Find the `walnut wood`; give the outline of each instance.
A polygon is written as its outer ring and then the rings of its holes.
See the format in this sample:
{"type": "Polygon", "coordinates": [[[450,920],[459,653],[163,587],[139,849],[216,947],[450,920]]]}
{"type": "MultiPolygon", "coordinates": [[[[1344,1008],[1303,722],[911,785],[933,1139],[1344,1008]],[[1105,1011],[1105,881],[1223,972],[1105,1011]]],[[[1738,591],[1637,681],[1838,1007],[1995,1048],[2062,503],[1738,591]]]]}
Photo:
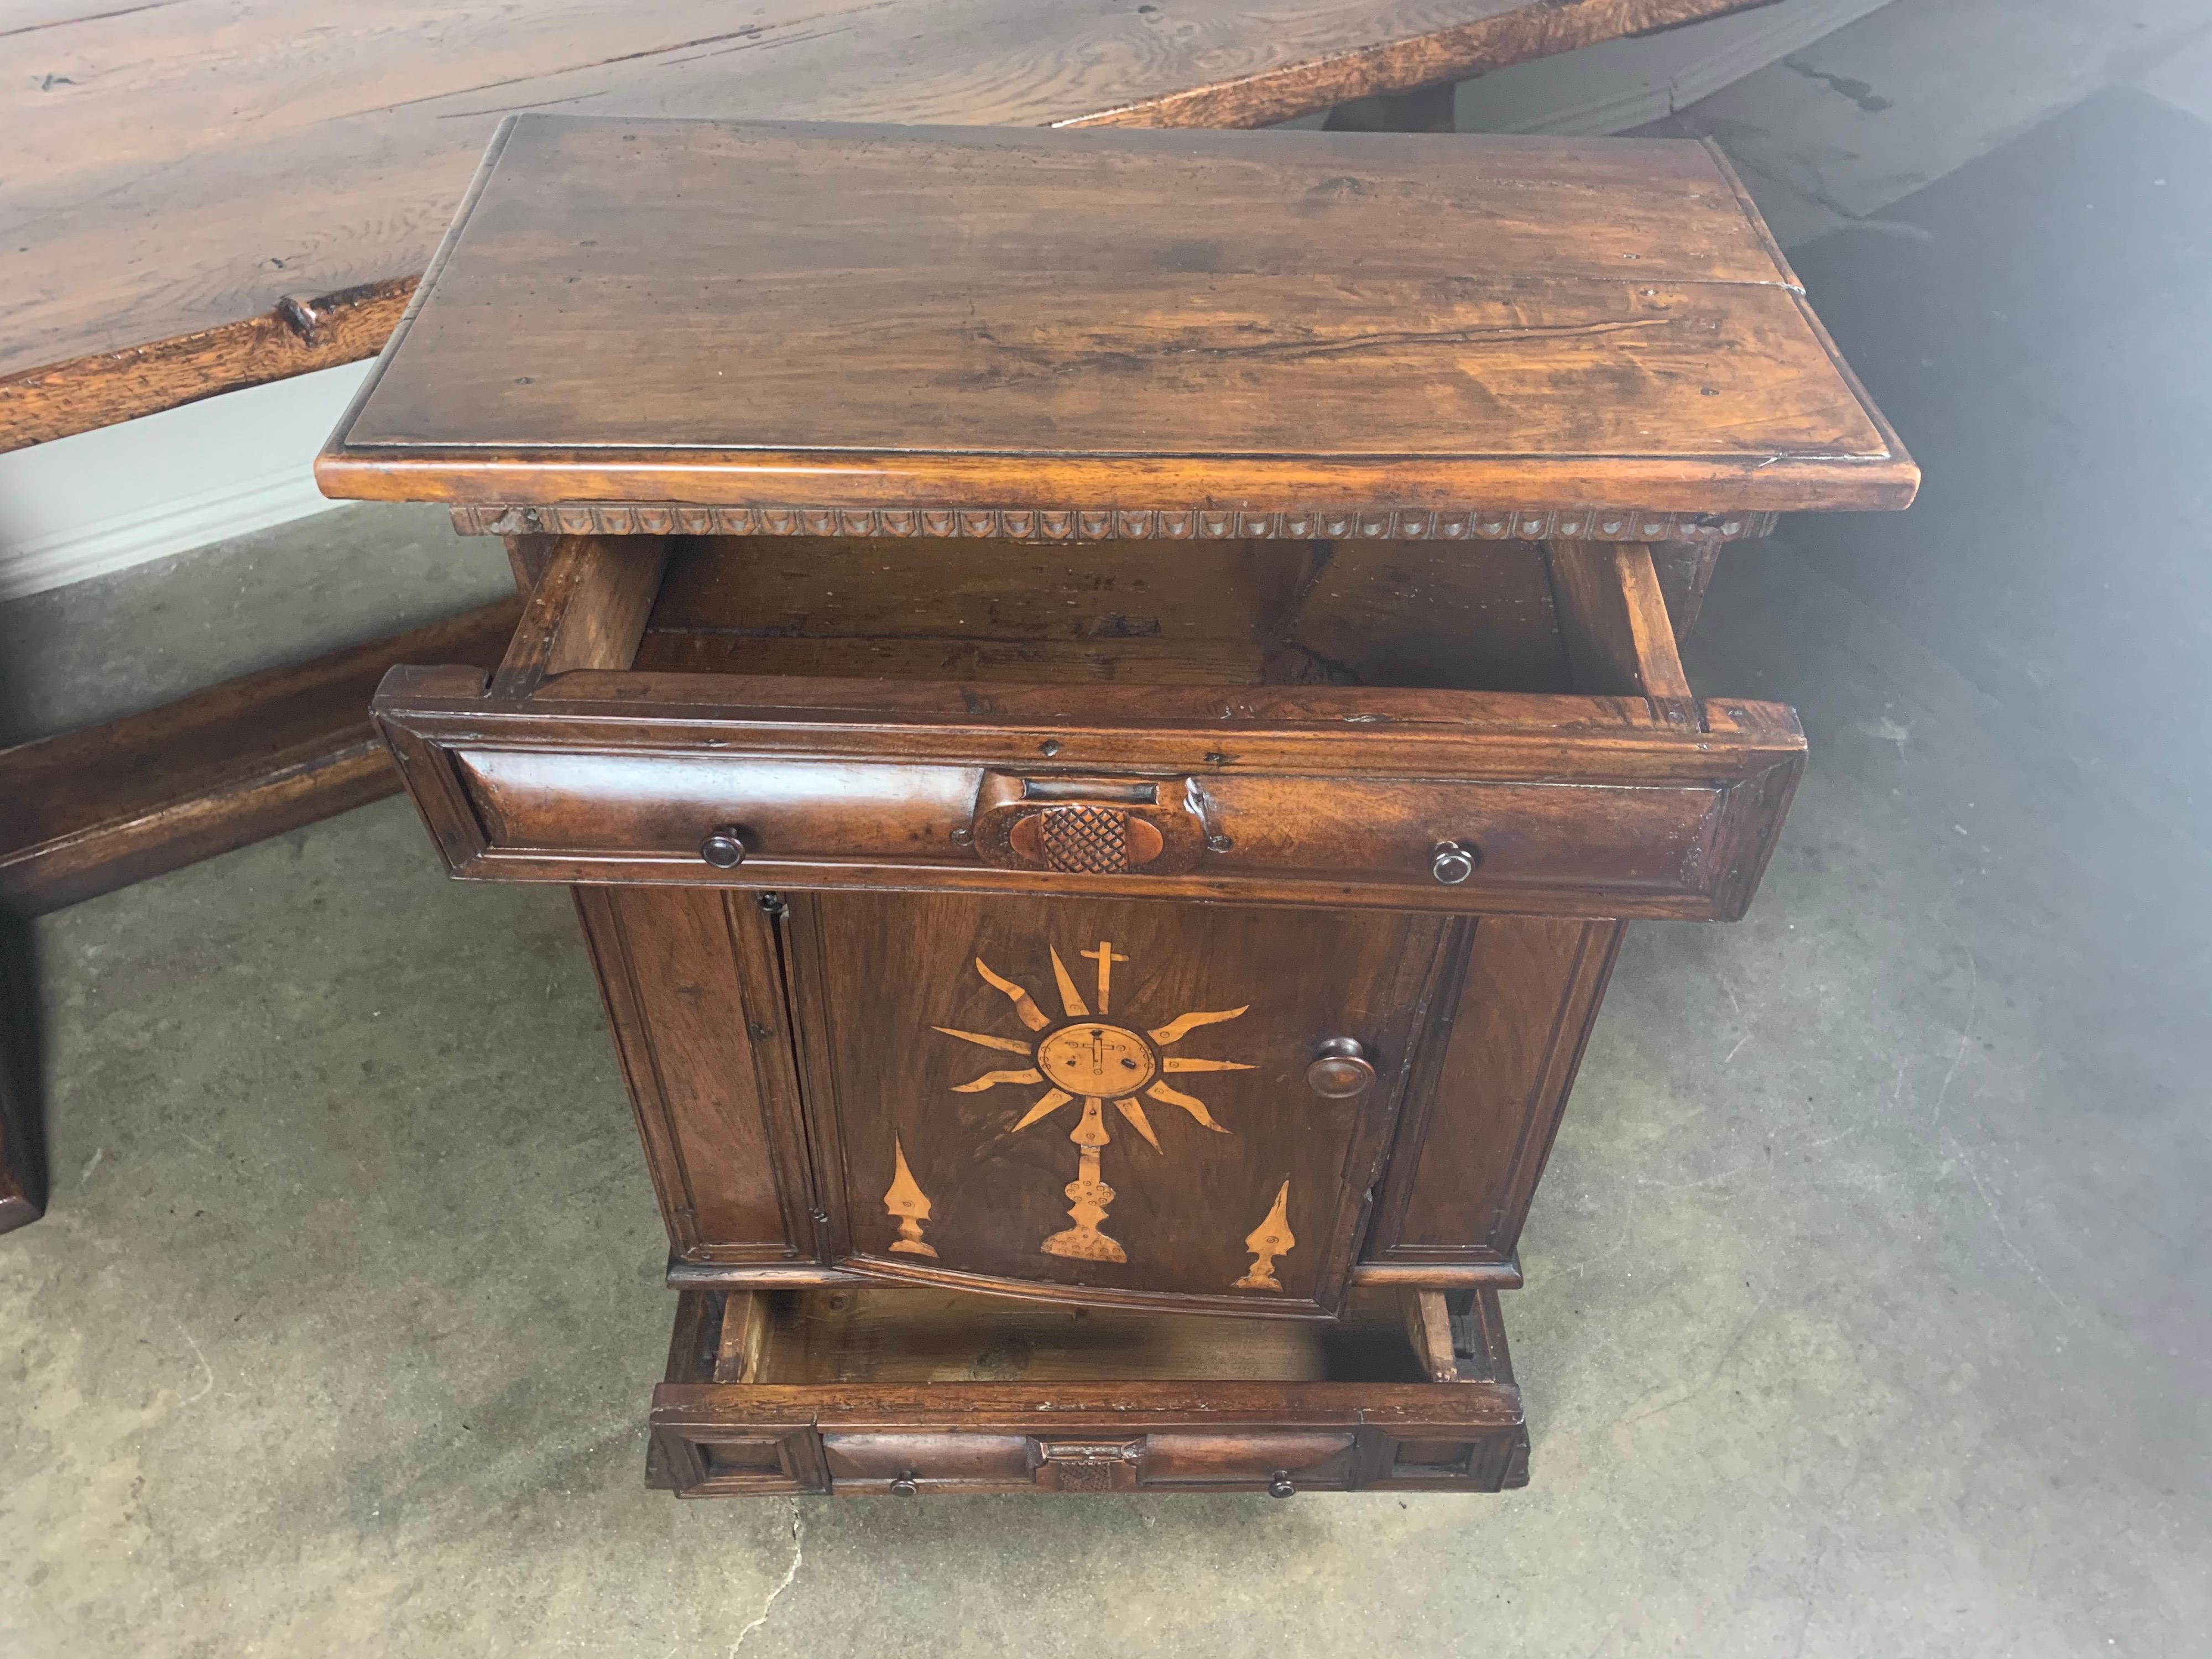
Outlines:
{"type": "Polygon", "coordinates": [[[1401,1293],[1407,1334],[1418,1364],[1430,1381],[1440,1383],[1457,1382],[1460,1375],[1454,1347],[1453,1330],[1443,1293],[1431,1290],[1410,1290],[1401,1293]]]}
{"type": "MultiPolygon", "coordinates": [[[[1444,1335],[1446,1364],[1467,1380],[1426,1381],[1393,1299],[1357,1299],[1337,1325],[1297,1327],[1127,1313],[1069,1314],[964,1296],[819,1291],[762,1296],[769,1309],[754,1382],[714,1383],[711,1350],[681,1343],[693,1369],[656,1389],[652,1421],[655,1482],[694,1498],[823,1491],[842,1495],[1011,1491],[1236,1492],[1364,1489],[1492,1491],[1525,1481],[1527,1434],[1492,1292],[1480,1292],[1458,1329],[1473,1346],[1462,1370],[1444,1335]]],[[[703,1329],[711,1292],[686,1292],[678,1325],[703,1329]]]]}
{"type": "Polygon", "coordinates": [[[679,1256],[769,1263],[815,1255],[807,1166],[775,939],[768,919],[746,895],[702,890],[578,888],[576,896],[672,1244],[679,1256]]]}
{"type": "MultiPolygon", "coordinates": [[[[665,1285],[675,1290],[792,1289],[872,1285],[878,1282],[872,1274],[811,1263],[770,1263],[685,1259],[672,1256],[665,1269],[665,1285]]],[[[1480,1289],[1519,1289],[1525,1283],[1516,1258],[1497,1261],[1468,1260],[1413,1262],[1361,1261],[1353,1265],[1347,1282],[1356,1288],[1431,1287],[1459,1295],[1480,1289]]]]}
{"type": "Polygon", "coordinates": [[[550,676],[581,670],[629,668],[634,659],[660,586],[669,551],[665,538],[634,536],[623,538],[566,537],[555,545],[523,608],[521,619],[491,685],[495,696],[526,696],[550,676]]]}
{"type": "Polygon", "coordinates": [[[769,1319],[764,1294],[738,1291],[722,1297],[721,1327],[712,1370],[712,1381],[720,1383],[761,1381],[769,1332],[769,1319]]]}
{"type": "Polygon", "coordinates": [[[655,1414],[648,1478],[678,1492],[1492,1489],[1526,1480],[1527,1438],[1496,1305],[1628,916],[1733,917],[1755,890],[1803,763],[1790,710],[1694,696],[1675,645],[1722,540],[1786,507],[1905,499],[1915,476],[1813,319],[1732,175],[1695,148],[1489,144],[1471,169],[1416,137],[1248,144],[1221,136],[1095,143],[1000,133],[538,124],[507,130],[393,349],[325,465],[341,481],[453,501],[462,527],[503,534],[532,599],[495,681],[469,667],[395,670],[375,709],[448,866],[472,878],[574,881],[663,1210],[682,1310],[655,1414]],[[1510,341],[1431,323],[1477,229],[1510,341]],[[1711,325],[1673,358],[1638,331],[1679,298],[1711,325]],[[698,228],[654,202],[673,185],[775,235],[698,228]],[[1323,1095],[1314,1060],[1352,1053],[1375,1068],[1364,1092],[1323,1095]],[[1480,492],[1542,509],[1503,519],[1425,505],[1480,492]]]}
{"type": "Polygon", "coordinates": [[[533,114],[504,124],[392,348],[317,465],[328,494],[470,503],[637,501],[824,511],[1036,508],[1076,533],[1085,514],[1392,512],[1400,537],[1473,506],[1718,513],[1905,505],[1917,471],[1845,374],[1716,149],[1691,143],[1306,133],[1039,133],[1009,130],[594,120],[533,114]]]}
{"type": "MultiPolygon", "coordinates": [[[[578,531],[544,532],[520,532],[501,534],[519,592],[528,597],[549,566],[554,551],[565,534],[614,533],[586,527],[578,531]]],[[[457,522],[457,533],[477,533],[473,530],[461,530],[457,522]]]]}
{"type": "Polygon", "coordinates": [[[941,895],[792,894],[786,954],[806,1045],[805,1094],[832,1262],[878,1277],[1110,1304],[1171,1297],[1181,1306],[1277,1316],[1328,1312],[1340,1302],[1370,1182],[1389,1137],[1444,933],[1419,916],[1113,903],[1008,902],[941,895]],[[1106,1226],[1128,1249],[1126,1264],[1103,1264],[1039,1253],[1038,1241],[1066,1227],[1077,1103],[1024,1132],[1011,1127],[1043,1086],[966,1098],[956,1086],[1012,1060],[939,1035],[935,1027],[997,1032],[1006,1002],[974,969],[979,957],[1052,995],[1043,945],[1066,956],[1103,938],[1128,958],[1117,1004],[1132,1024],[1158,1024],[1182,1011],[1249,1006],[1243,1016],[1189,1042],[1187,1052],[1239,1060],[1252,1068],[1172,1079],[1210,1105],[1224,1132],[1209,1133],[1172,1105],[1143,1103],[1160,1150],[1115,1118],[1105,1176],[1121,1193],[1106,1226]],[[1384,1078],[1361,1097],[1324,1102],[1303,1085],[1316,1031],[1356,1034],[1381,1060],[1384,1078]],[[884,1202],[895,1133],[933,1206],[928,1259],[893,1251],[884,1202]],[[1233,1290],[1253,1264],[1245,1242],[1287,1178],[1297,1247],[1276,1265],[1277,1290],[1233,1290]],[[1328,975],[1285,975],[1269,969],[1302,951],[1333,963],[1328,975]]]}
{"type": "Polygon", "coordinates": [[[726,1304],[736,1297],[684,1294],[678,1297],[676,1318],[672,1331],[664,1380],[673,1383],[713,1380],[720,1353],[720,1337],[726,1304]]]}
{"type": "Polygon", "coordinates": [[[653,538],[564,540],[516,634],[505,693],[441,672],[395,673],[376,706],[452,868],[473,878],[718,884],[728,878],[697,855],[704,835],[735,822],[747,838],[746,881],[802,887],[933,885],[966,891],[1239,898],[1439,910],[1705,916],[1740,915],[1763,866],[1803,744],[1788,712],[1757,703],[1706,704],[1638,695],[1649,686],[1687,692],[1644,551],[1553,551],[1589,563],[1589,578],[1554,584],[1538,547],[1227,545],[1175,563],[1109,544],[1092,560],[1001,546],[939,566],[872,544],[768,544],[757,561],[742,544],[679,543],[641,635],[635,620],[659,555],[623,552],[653,538]],[[1087,876],[985,861],[975,837],[1010,779],[1165,779],[1200,802],[1207,843],[1193,868],[1087,876]],[[536,678],[571,635],[600,640],[588,659],[819,666],[818,678],[584,669],[536,678]],[[1615,656],[1594,666],[1606,696],[1459,690],[1491,684],[1566,687],[1576,677],[1561,616],[1618,623],[1615,656]],[[1430,873],[1434,846],[1448,838],[1478,848],[1474,877],[1448,887],[1430,873]],[[992,683],[842,677],[862,667],[923,674],[933,664],[1009,675],[992,683]],[[1186,684],[1192,654],[1245,685],[1231,695],[1186,684]],[[1013,653],[1004,662],[969,655],[958,629],[1013,653]],[[617,593],[627,621],[609,634],[597,619],[617,593]],[[1452,690],[1417,690],[1405,680],[1447,679],[1452,690]],[[1268,685],[1279,677],[1353,682],[1268,685]],[[1042,674],[1036,647],[1061,651],[1042,674]],[[915,653],[886,665],[887,644],[915,653]]]}
{"type": "Polygon", "coordinates": [[[1577,690],[1602,695],[1643,696],[1656,702],[1689,702],[1694,695],[1682,670],[1671,624],[1650,551],[1646,547],[1554,542],[1546,550],[1560,631],[1577,690]]]}
{"type": "Polygon", "coordinates": [[[1499,1261],[1467,1261],[1407,1262],[1363,1261],[1354,1267],[1350,1283],[1358,1288],[1436,1288],[1455,1296],[1485,1289],[1519,1289],[1525,1282],[1516,1257],[1499,1261]]]}
{"type": "Polygon", "coordinates": [[[1620,922],[1501,916],[1478,921],[1457,982],[1439,1000],[1440,1018],[1424,1049],[1425,1068],[1414,1080],[1366,1244],[1364,1282],[1449,1285],[1459,1272],[1510,1269],[1517,1283],[1516,1244],[1624,932],[1620,922]]]}
{"type": "Polygon", "coordinates": [[[633,665],[653,673],[1084,684],[1340,684],[1548,692],[1571,690],[1543,557],[1533,546],[1513,543],[1456,548],[1363,540],[1339,544],[1229,541],[1166,550],[1142,542],[1104,542],[1069,549],[959,540],[919,549],[886,539],[773,538],[733,544],[682,538],[633,665]]]}
{"type": "Polygon", "coordinates": [[[1079,511],[1070,507],[845,508],[818,507],[742,507],[681,503],[612,501],[537,505],[497,502],[452,505],[449,510],[457,534],[500,534],[510,542],[510,557],[521,557],[515,543],[536,548],[563,534],[886,538],[1055,544],[1159,541],[1235,541],[1258,538],[1474,542],[1563,539],[1714,544],[1771,534],[1778,516],[1771,512],[1664,512],[1606,507],[1497,507],[1366,510],[1334,507],[1275,513],[1217,510],[1209,507],[1079,511]]]}
{"type": "Polygon", "coordinates": [[[1676,640],[1686,640],[1695,629],[1706,591],[1717,562],[1719,543],[1713,538],[1693,542],[1652,538],[1650,551],[1676,640]]]}
{"type": "Polygon", "coordinates": [[[753,840],[744,879],[795,887],[929,885],[977,892],[1282,900],[1457,911],[1509,910],[1706,918],[1740,915],[1757,883],[1802,757],[1802,738],[1786,710],[1747,702],[1702,706],[1703,730],[1668,724],[1637,700],[1310,688],[1231,705],[1173,686],[1073,688],[1059,704],[946,686],[960,709],[902,708],[878,684],[838,685],[820,713],[797,707],[790,682],[728,683],[729,703],[672,707],[654,696],[671,678],[574,674],[548,684],[581,694],[576,701],[450,695],[447,681],[397,670],[377,696],[378,715],[454,872],[476,878],[688,884],[727,879],[698,858],[700,837],[735,814],[753,840]],[[1204,793],[1211,830],[1225,842],[1186,876],[1064,874],[983,866],[962,843],[987,773],[1030,771],[1187,776],[1204,793]],[[1473,878],[1447,888],[1428,874],[1434,844],[1463,836],[1483,854],[1473,878]]]}
{"type": "Polygon", "coordinates": [[[325,295],[283,297],[262,314],[115,350],[102,351],[0,377],[0,453],[88,431],[223,393],[369,358],[380,350],[403,314],[419,278],[412,276],[367,283],[325,295]]]}
{"type": "Polygon", "coordinates": [[[144,714],[0,751],[0,907],[20,916],[55,909],[391,794],[400,782],[366,716],[370,694],[393,663],[426,659],[488,666],[497,661],[519,612],[518,601],[501,601],[457,617],[303,663],[242,677],[144,714]]]}
{"type": "MultiPolygon", "coordinates": [[[[1015,962],[975,931],[1015,943],[1057,937],[1060,905],[845,896],[788,901],[801,936],[781,945],[751,895],[714,889],[580,889],[580,901],[669,1229],[677,1287],[880,1283],[889,1279],[1106,1304],[1140,1303],[1142,1285],[1115,1281],[1073,1287],[1042,1256],[963,1254],[975,1225],[1000,1232],[1011,1212],[1002,1187],[1028,1182],[1043,1210],[1010,1229],[1030,1248],[1058,1224],[1065,1134],[931,1127],[933,1103],[951,1100],[945,1086],[985,1067],[951,1040],[927,1048],[933,1024],[990,1027],[992,1008],[946,1000],[976,983],[963,952],[1015,962]],[[886,1136],[896,1127],[939,1215],[930,1227],[942,1253],[917,1270],[881,1246],[890,1236],[880,1199],[891,1163],[886,1136]],[[799,1123],[790,1029],[773,982],[787,972],[814,1104],[811,1129],[799,1123]],[[839,913],[853,937],[822,938],[823,915],[839,913]]],[[[1273,1132],[1251,1115],[1304,1098],[1302,1030],[1361,1032],[1389,1070],[1390,1085],[1343,1108],[1365,1121],[1389,1117],[1404,1089],[1389,1171],[1352,1284],[1510,1287],[1521,1282],[1514,1249],[1620,928],[1512,917],[1435,936],[1442,948],[1410,985],[1362,963],[1358,938],[1375,953],[1404,949],[1405,920],[1337,923],[1322,952],[1315,918],[1289,922],[1300,950],[1334,963],[1331,973],[1301,985],[1269,971],[1285,921],[1264,913],[1085,905],[1077,913],[1133,957],[1178,970],[1143,981],[1146,998],[1205,1001],[1207,988],[1180,976],[1194,970],[1224,975],[1217,989],[1258,984],[1273,1025],[1247,1015],[1222,1035],[1249,1031],[1255,1053],[1233,1057],[1273,1065],[1244,1077],[1200,1079],[1232,1085],[1218,1094],[1224,1121],[1237,1124],[1234,1153],[1204,1164],[1203,1189],[1140,1161],[1127,1190],[1170,1234],[1146,1249],[1180,1273],[1233,1243],[1250,1222],[1191,1237],[1194,1217],[1212,1218],[1241,1184],[1253,1218],[1287,1169],[1300,1192],[1297,1228],[1310,1251],[1325,1241],[1307,1222],[1317,1176],[1342,1169],[1346,1194],[1364,1192],[1378,1150],[1293,1145],[1319,1128],[1311,1108],[1291,1105],[1291,1121],[1273,1132]],[[1319,1159],[1318,1169],[1256,1168],[1233,1174],[1253,1154],[1319,1159]]],[[[1270,1297],[1261,1312],[1316,1311],[1314,1302],[1270,1297]]],[[[1231,1141],[1196,1140],[1201,1156],[1232,1150],[1231,1141]]],[[[1250,1298],[1225,1298],[1227,1311],[1255,1311],[1250,1298]]]]}
{"type": "Polygon", "coordinates": [[[1676,635],[1650,552],[1645,546],[1554,542],[1546,550],[1563,643],[1576,689],[1588,692],[1646,696],[1656,718],[1687,729],[1698,729],[1700,711],[1678,656],[1676,635]]]}
{"type": "Polygon", "coordinates": [[[0,169],[7,217],[33,228],[0,249],[9,326],[0,368],[0,450],[45,441],[288,374],[371,356],[381,344],[502,108],[580,99],[630,112],[1037,125],[1261,125],[1367,95],[1449,81],[1531,58],[1734,10],[1743,0],[1462,0],[1419,5],[1378,0],[1317,9],[1275,1],[1162,9],[1040,8],[1014,0],[961,0],[917,21],[913,6],[848,8],[824,27],[819,6],[754,0],[738,18],[706,0],[658,7],[647,21],[600,9],[420,15],[367,31],[325,0],[289,0],[240,24],[211,0],[160,8],[95,6],[40,27],[32,69],[92,63],[95,75],[26,73],[0,94],[20,104],[6,129],[24,150],[0,169]],[[303,64],[312,64],[317,97],[296,96],[303,64]]]}

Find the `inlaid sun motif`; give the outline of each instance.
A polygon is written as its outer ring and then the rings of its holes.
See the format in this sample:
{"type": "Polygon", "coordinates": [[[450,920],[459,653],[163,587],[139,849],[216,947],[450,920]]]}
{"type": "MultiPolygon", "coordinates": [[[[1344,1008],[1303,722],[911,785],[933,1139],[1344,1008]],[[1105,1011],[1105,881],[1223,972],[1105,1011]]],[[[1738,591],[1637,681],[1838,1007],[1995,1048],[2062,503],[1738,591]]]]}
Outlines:
{"type": "Polygon", "coordinates": [[[971,1094],[1002,1085],[1048,1085],[1012,1127],[1018,1133],[1079,1099],[1081,1113],[1069,1137],[1079,1148],[1078,1178],[1065,1188],[1075,1224],[1042,1241],[1042,1252],[1079,1259],[1123,1263],[1128,1259],[1121,1243],[1097,1230],[1115,1193],[1100,1177],[1101,1150],[1110,1143],[1104,1109],[1108,1103],[1157,1153],[1165,1152],[1145,1110],[1145,1099],[1181,1109],[1209,1131],[1228,1134],[1201,1101],[1167,1083],[1167,1075],[1255,1069],[1243,1062],[1164,1054],[1198,1028],[1237,1019],[1249,1006],[1223,1011],[1187,1012],[1146,1030],[1110,1020],[1112,965],[1129,960],[1103,940],[1078,955],[1097,963],[1095,1013],[1054,947],[1048,949],[1065,1018],[1055,1022],[1022,986],[994,972],[979,956],[975,965],[982,980],[1008,998],[1018,1019],[1032,1035],[1026,1038],[1007,1037],[939,1026],[933,1030],[977,1046],[1024,1056],[1029,1066],[989,1072],[954,1089],[971,1094]]]}

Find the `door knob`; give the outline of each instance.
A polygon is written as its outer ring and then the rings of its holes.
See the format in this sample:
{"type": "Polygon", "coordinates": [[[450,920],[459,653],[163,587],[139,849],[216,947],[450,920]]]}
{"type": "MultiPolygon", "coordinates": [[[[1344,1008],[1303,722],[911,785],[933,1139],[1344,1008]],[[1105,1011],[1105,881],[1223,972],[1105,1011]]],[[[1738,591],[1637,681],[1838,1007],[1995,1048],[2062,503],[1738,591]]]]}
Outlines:
{"type": "Polygon", "coordinates": [[[1287,1471],[1277,1470],[1273,1474],[1267,1487],[1269,1495],[1277,1498],[1285,1498],[1294,1494],[1296,1489],[1292,1480],[1287,1471]]]}
{"type": "Polygon", "coordinates": [[[710,866],[719,869],[732,869],[741,864],[746,854],[739,828],[726,824],[712,830],[700,844],[700,856],[710,866]]]}
{"type": "Polygon", "coordinates": [[[1443,842],[1437,845],[1432,854],[1431,872],[1437,882],[1444,884],[1458,884],[1468,880],[1480,860],[1477,852],[1471,845],[1463,842],[1443,842]]]}
{"type": "Polygon", "coordinates": [[[889,1484],[889,1490],[892,1494],[903,1497],[916,1496],[918,1490],[917,1479],[912,1472],[904,1472],[891,1480],[889,1484]]]}
{"type": "Polygon", "coordinates": [[[1317,1044],[1317,1056],[1308,1067],[1305,1078],[1314,1092],[1326,1098],[1350,1098],[1364,1093],[1376,1079],[1376,1073],[1360,1042],[1349,1037],[1334,1037],[1317,1044]]]}

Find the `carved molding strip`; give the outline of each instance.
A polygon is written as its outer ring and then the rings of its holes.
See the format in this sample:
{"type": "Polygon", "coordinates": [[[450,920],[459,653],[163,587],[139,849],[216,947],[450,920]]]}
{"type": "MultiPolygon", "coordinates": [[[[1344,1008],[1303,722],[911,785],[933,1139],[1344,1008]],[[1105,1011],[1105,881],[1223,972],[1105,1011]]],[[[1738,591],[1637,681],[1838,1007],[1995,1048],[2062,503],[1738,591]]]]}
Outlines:
{"type": "Polygon", "coordinates": [[[1207,508],[1129,510],[905,507],[872,509],[707,507],[665,503],[575,503],[554,505],[470,504],[452,508],[455,529],[462,534],[646,534],[981,538],[1051,543],[1117,540],[1258,539],[1565,540],[1714,543],[1767,535],[1777,522],[1773,513],[1674,514],[1615,507],[1448,510],[1321,508],[1279,512],[1238,512],[1207,508]]]}

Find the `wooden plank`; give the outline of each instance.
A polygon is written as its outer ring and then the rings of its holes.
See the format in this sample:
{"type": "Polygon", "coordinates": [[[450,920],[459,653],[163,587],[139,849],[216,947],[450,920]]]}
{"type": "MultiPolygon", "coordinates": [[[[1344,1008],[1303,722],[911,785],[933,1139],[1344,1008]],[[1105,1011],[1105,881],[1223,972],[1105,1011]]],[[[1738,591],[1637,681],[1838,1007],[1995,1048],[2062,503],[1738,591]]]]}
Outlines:
{"type": "Polygon", "coordinates": [[[1694,543],[1661,541],[1651,544],[1650,549],[1668,616],[1677,642],[1688,639],[1697,625],[1704,598],[1716,567],[1720,545],[1717,541],[1694,543]]]}
{"type": "Polygon", "coordinates": [[[52,910],[393,793],[399,783],[367,713],[375,686],[393,663],[459,663],[489,669],[497,664],[520,612],[520,600],[509,599],[429,626],[300,664],[242,677],[167,706],[108,724],[0,750],[0,908],[20,916],[52,910]]]}
{"type": "Polygon", "coordinates": [[[417,278],[407,276],[321,295],[286,297],[268,313],[211,328],[0,378],[0,453],[191,403],[204,398],[362,360],[380,350],[416,289],[417,278]]]}
{"type": "Polygon", "coordinates": [[[578,537],[562,538],[524,606],[523,616],[492,684],[500,695],[524,695],[552,675],[582,670],[623,670],[630,667],[661,582],[669,552],[668,538],[658,537],[578,537]]]}
{"type": "Polygon", "coordinates": [[[725,1297],[722,1325],[711,1380],[720,1384],[758,1380],[769,1323],[762,1295],[746,1290],[730,1292],[725,1297]]]}
{"type": "Polygon", "coordinates": [[[1687,703],[1694,697],[1678,655],[1674,632],[1650,550],[1642,545],[1559,542],[1547,547],[1558,618],[1577,691],[1599,695],[1647,696],[1657,703],[1687,703]]]}
{"type": "Polygon", "coordinates": [[[1419,1365],[1431,1382],[1444,1384],[1460,1380],[1444,1293],[1432,1290],[1407,1290],[1401,1293],[1407,1337],[1419,1365]]]}
{"type": "Polygon", "coordinates": [[[1439,1283],[1453,1267],[1476,1280],[1503,1265],[1518,1279],[1514,1255],[1534,1188],[1564,1109],[1623,928],[1620,922],[1531,915],[1485,918],[1476,927],[1473,949],[1452,1002],[1444,1048],[1431,1050],[1435,1079],[1416,1089],[1365,1249],[1378,1267],[1361,1282],[1439,1283]]]}
{"type": "Polygon", "coordinates": [[[1606,502],[1701,513],[1903,506],[1918,475],[1847,376],[1712,152],[1688,142],[1247,132],[1073,134],[1006,129],[598,120],[530,113],[503,126],[399,333],[316,470],[328,494],[465,503],[639,501],[636,530],[677,527],[670,503],[831,512],[1031,507],[1076,523],[1135,508],[1169,514],[1583,507],[1606,502]]]}
{"type": "Polygon", "coordinates": [[[478,12],[420,1],[368,15],[334,0],[280,0],[242,15],[228,0],[121,8],[82,0],[70,13],[15,32],[10,46],[24,71],[0,88],[0,218],[21,228],[0,251],[0,451],[48,441],[246,385],[374,355],[427,260],[501,112],[538,106],[650,116],[758,116],[1030,125],[1254,126],[1741,9],[1748,0],[1359,0],[1320,8],[1290,0],[1188,0],[1173,6],[1039,7],[1031,0],[672,0],[645,17],[587,0],[549,0],[478,12]],[[301,312],[329,320],[301,331],[301,312]]]}

